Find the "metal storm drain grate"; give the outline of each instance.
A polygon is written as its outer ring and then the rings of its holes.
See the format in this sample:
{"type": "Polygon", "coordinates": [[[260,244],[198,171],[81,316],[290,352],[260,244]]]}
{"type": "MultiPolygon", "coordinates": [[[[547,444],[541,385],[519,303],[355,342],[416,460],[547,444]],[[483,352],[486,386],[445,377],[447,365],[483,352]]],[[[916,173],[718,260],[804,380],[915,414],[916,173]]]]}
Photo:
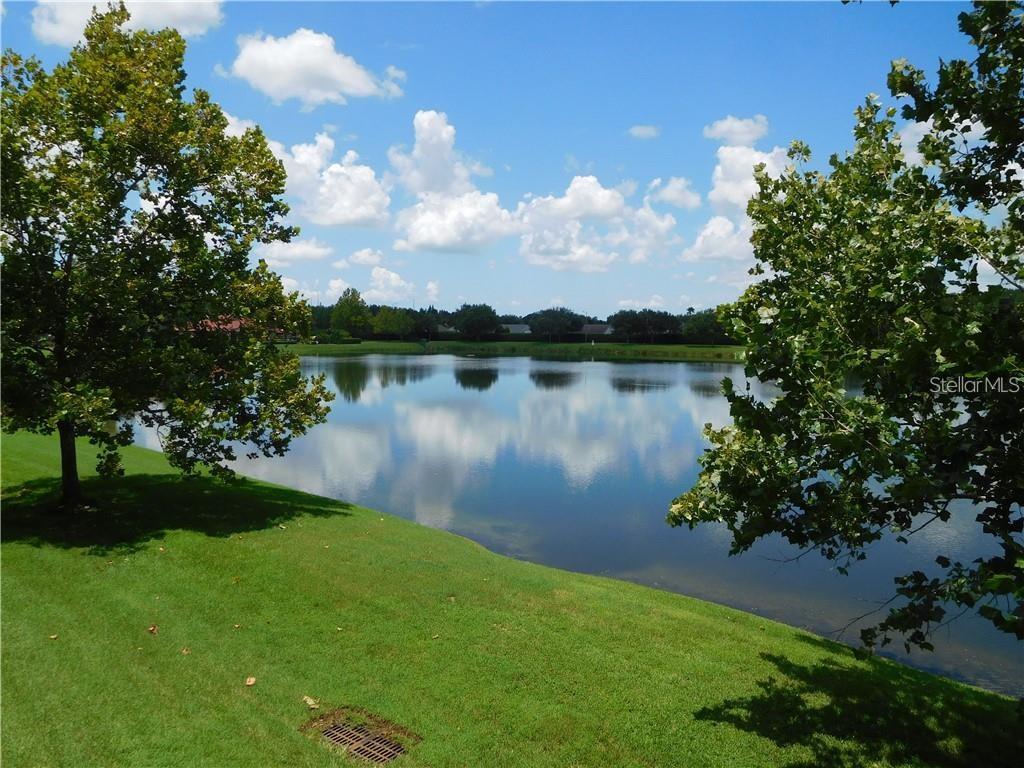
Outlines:
{"type": "Polygon", "coordinates": [[[362,726],[351,726],[343,723],[339,723],[328,727],[322,731],[323,737],[332,743],[345,749],[349,754],[363,758],[376,763],[386,763],[402,755],[405,751],[401,745],[362,726]]]}
{"type": "Polygon", "coordinates": [[[404,754],[408,747],[419,741],[419,737],[398,725],[363,710],[352,707],[344,707],[326,713],[303,726],[300,730],[319,733],[326,742],[341,749],[348,755],[378,764],[390,762],[404,754]]]}

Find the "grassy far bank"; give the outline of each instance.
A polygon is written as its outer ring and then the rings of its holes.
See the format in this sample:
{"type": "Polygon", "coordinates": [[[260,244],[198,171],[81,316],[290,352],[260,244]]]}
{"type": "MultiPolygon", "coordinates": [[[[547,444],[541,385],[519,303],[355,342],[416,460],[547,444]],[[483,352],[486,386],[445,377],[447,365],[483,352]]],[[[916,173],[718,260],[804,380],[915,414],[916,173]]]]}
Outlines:
{"type": "Polygon", "coordinates": [[[529,356],[546,359],[628,361],[693,361],[734,362],[743,360],[744,348],[739,346],[598,343],[593,345],[581,343],[550,343],[538,341],[487,341],[479,342],[443,340],[430,342],[366,341],[356,344],[289,344],[286,348],[299,355],[334,357],[370,354],[442,354],[488,356],[529,356]]]}
{"type": "MultiPolygon", "coordinates": [[[[110,481],[85,478],[83,488],[96,510],[70,520],[49,513],[57,489],[57,441],[32,435],[3,436],[2,759],[13,766],[315,766],[352,764],[298,730],[306,720],[335,706],[360,706],[416,732],[423,740],[395,765],[414,766],[1010,766],[1022,747],[1016,702],[882,660],[857,661],[849,650],[792,628],[704,602],[627,583],[559,571],[498,556],[462,538],[380,513],[254,481],[225,485],[206,479],[179,481],[156,453],[132,447],[125,454],[128,477],[110,481]],[[320,699],[322,709],[310,712],[301,697],[320,699]]],[[[82,472],[88,473],[88,446],[82,445],[82,472]]]]}

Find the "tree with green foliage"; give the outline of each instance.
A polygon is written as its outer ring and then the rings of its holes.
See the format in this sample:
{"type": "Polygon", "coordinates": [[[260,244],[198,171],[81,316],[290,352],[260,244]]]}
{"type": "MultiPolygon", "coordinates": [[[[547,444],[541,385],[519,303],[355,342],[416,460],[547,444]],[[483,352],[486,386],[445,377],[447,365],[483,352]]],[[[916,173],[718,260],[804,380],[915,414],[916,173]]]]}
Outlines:
{"type": "Polygon", "coordinates": [[[631,341],[641,340],[654,341],[657,336],[676,333],[680,330],[680,323],[679,318],[669,312],[650,309],[641,310],[622,310],[608,317],[608,323],[615,328],[616,333],[623,334],[631,341]]]}
{"type": "Polygon", "coordinates": [[[410,315],[413,322],[412,332],[418,339],[429,339],[436,335],[439,322],[439,313],[432,305],[426,308],[411,311],[410,315]]]}
{"type": "Polygon", "coordinates": [[[359,338],[372,333],[372,316],[368,307],[357,289],[350,287],[345,289],[332,310],[331,317],[331,327],[334,332],[347,336],[359,338]]]}
{"type": "Polygon", "coordinates": [[[735,344],[718,317],[715,309],[694,311],[691,307],[686,315],[678,316],[680,340],[684,344],[726,345],[735,344]]]}
{"type": "Polygon", "coordinates": [[[312,323],[312,330],[314,334],[318,334],[326,332],[330,330],[331,317],[333,310],[333,306],[311,305],[312,323]]]}
{"type": "Polygon", "coordinates": [[[204,465],[225,476],[238,444],[247,445],[251,455],[283,455],[293,438],[325,418],[328,395],[321,379],[306,381],[296,360],[273,343],[279,335],[307,336],[311,313],[296,294],[284,294],[280,279],[262,263],[250,269],[249,252],[256,243],[288,240],[295,232],[283,223],[285,174],[258,127],[237,138],[225,135],[226,117],[203,90],[184,93],[184,40],[173,30],[128,33],[121,28],[128,16],[123,6],[92,18],[69,59],[48,73],[38,61],[7,51],[2,61],[2,246],[2,409],[4,429],[60,434],[63,504],[74,508],[80,500],[75,437],[86,437],[98,447],[100,473],[119,473],[119,448],[132,442],[135,419],[157,431],[169,463],[187,473],[204,465]]]}
{"type": "MultiPolygon", "coordinates": [[[[929,123],[931,127],[918,148],[928,162],[938,169],[943,191],[961,211],[973,205],[987,211],[1007,206],[1007,225],[1018,234],[1024,227],[1024,65],[1024,5],[1018,2],[975,3],[974,12],[959,14],[959,28],[977,49],[977,57],[970,62],[958,58],[940,64],[936,86],[929,86],[924,72],[901,59],[894,62],[887,81],[892,94],[910,100],[903,108],[903,118],[929,123]],[[969,141],[970,131],[984,132],[984,140],[969,141]]],[[[1006,243],[1004,249],[987,255],[998,268],[1005,253],[1012,257],[1005,274],[1012,274],[1019,252],[1019,240],[1006,243]]]]}
{"type": "Polygon", "coordinates": [[[454,326],[460,333],[478,341],[482,336],[498,333],[501,329],[497,314],[493,308],[486,304],[463,304],[454,316],[454,326]]]}
{"type": "Polygon", "coordinates": [[[415,325],[414,319],[408,310],[386,306],[381,306],[373,317],[372,326],[375,334],[386,336],[396,336],[402,340],[411,333],[415,325]]]}
{"type": "Polygon", "coordinates": [[[854,150],[844,158],[831,157],[829,174],[802,170],[810,151],[798,142],[789,153],[794,164],[776,179],[757,169],[758,193],[749,204],[759,281],[723,314],[732,334],[748,347],[746,374],[776,383],[782,394],[768,404],[724,381],[734,425],[706,431],[711,444],[696,485],[673,502],[668,517],[673,525],[723,522],[733,534],[732,552],[742,552],[763,536],[777,534],[806,551],[816,551],[845,567],[866,557],[870,544],[889,534],[904,542],[924,528],[975,522],[993,545],[968,562],[940,553],[934,571],[899,575],[886,617],[860,634],[868,647],[901,637],[907,647],[930,648],[935,629],[963,612],[974,610],[997,627],[1024,640],[1024,398],[1024,240],[1021,225],[1024,112],[1021,90],[1024,61],[1021,4],[985,4],[961,16],[960,24],[978,49],[974,62],[943,62],[935,89],[904,62],[895,62],[890,80],[894,95],[910,95],[909,116],[933,121],[923,147],[926,167],[907,164],[894,124],[895,109],[884,110],[874,97],[857,110],[854,150]],[[981,124],[984,136],[976,145],[963,141],[966,129],[981,124]],[[992,273],[1001,285],[984,288],[979,271],[992,273]]]}
{"type": "Polygon", "coordinates": [[[554,337],[580,330],[588,318],[564,307],[555,307],[530,314],[524,320],[529,326],[532,334],[547,337],[549,341],[554,337]]]}

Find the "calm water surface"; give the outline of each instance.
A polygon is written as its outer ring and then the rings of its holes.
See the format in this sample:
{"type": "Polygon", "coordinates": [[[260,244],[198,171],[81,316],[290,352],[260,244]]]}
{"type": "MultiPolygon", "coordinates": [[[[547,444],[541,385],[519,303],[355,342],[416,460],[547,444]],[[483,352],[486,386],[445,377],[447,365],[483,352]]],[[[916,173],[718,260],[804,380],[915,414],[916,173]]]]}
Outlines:
{"type": "MultiPolygon", "coordinates": [[[[408,356],[371,356],[345,359],[307,358],[302,363],[309,374],[322,373],[337,394],[329,420],[296,442],[286,458],[239,463],[241,472],[277,483],[379,509],[472,538],[493,551],[570,570],[608,575],[723,603],[826,635],[891,595],[893,576],[917,568],[932,569],[936,553],[969,560],[991,550],[967,509],[946,525],[924,528],[907,545],[882,540],[844,577],[816,553],[791,563],[778,562],[796,552],[781,540],[764,541],[743,556],[728,557],[729,536],[722,526],[707,525],[694,531],[669,528],[664,520],[670,501],[693,484],[703,448],[702,426],[728,424],[728,406],[718,389],[724,375],[742,381],[742,367],[724,364],[638,364],[408,356]]],[[[939,632],[935,653],[913,652],[910,663],[1011,694],[1024,695],[1024,653],[1019,642],[974,617],[966,616],[939,632]]],[[[755,391],[768,398],[770,389],[754,381],[755,391]]],[[[855,643],[856,627],[843,637],[855,643]]]]}

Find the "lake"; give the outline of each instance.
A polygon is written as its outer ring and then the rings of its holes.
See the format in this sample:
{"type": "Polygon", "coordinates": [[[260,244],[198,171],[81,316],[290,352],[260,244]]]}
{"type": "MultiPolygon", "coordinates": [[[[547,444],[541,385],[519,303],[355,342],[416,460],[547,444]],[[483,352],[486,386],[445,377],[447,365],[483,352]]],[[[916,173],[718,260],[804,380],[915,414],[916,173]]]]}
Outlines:
{"type": "MultiPolygon", "coordinates": [[[[925,527],[905,546],[892,539],[880,541],[844,576],[818,554],[783,563],[797,551],[778,539],[765,541],[741,556],[728,557],[729,536],[723,526],[706,525],[693,531],[669,527],[664,519],[670,501],[693,484],[703,448],[702,425],[729,423],[728,405],[719,390],[722,377],[744,380],[742,366],[728,364],[551,362],[521,358],[457,358],[449,356],[369,356],[343,359],[303,358],[308,374],[322,373],[337,395],[328,421],[295,442],[287,457],[238,462],[241,472],[280,484],[374,508],[466,536],[499,553],[560,568],[624,579],[725,604],[822,634],[833,632],[891,595],[894,576],[918,568],[931,571],[937,553],[968,561],[992,549],[968,509],[958,510],[949,525],[925,527]]],[[[1018,696],[1024,694],[1024,645],[970,614],[938,632],[935,652],[886,652],[917,666],[1018,696]]],[[[766,385],[751,382],[759,397],[772,396],[766,385]]],[[[859,637],[855,626],[842,639],[855,644],[859,637]]]]}

